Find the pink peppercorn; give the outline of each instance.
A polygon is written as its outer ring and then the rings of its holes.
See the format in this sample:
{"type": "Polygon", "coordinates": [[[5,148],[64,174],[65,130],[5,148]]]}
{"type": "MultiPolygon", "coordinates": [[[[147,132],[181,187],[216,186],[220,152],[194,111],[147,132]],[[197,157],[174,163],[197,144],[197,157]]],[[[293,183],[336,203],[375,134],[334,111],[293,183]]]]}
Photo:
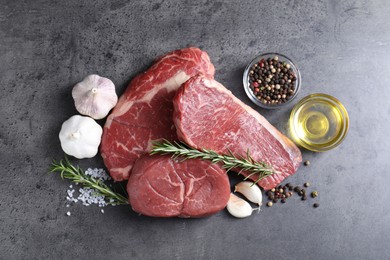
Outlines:
{"type": "Polygon", "coordinates": [[[253,85],[256,89],[259,85],[259,83],[258,82],[254,82],[253,85]]]}

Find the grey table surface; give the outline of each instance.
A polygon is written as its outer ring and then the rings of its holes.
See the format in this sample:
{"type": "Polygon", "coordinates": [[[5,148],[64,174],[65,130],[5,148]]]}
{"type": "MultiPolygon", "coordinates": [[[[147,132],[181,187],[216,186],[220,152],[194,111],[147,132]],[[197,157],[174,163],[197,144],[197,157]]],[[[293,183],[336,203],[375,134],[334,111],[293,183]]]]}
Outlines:
{"type": "MultiPolygon", "coordinates": [[[[0,0],[0,167],[0,259],[285,259],[390,259],[390,207],[389,202],[390,134],[390,15],[390,3],[384,0],[308,1],[289,0],[275,1],[104,1],[54,1],[0,0]],[[326,153],[315,153],[303,150],[303,159],[312,161],[310,166],[301,168],[287,180],[298,185],[308,180],[319,193],[320,208],[312,208],[313,201],[301,202],[296,196],[283,205],[279,204],[241,221],[232,217],[225,211],[204,219],[161,219],[139,216],[128,206],[106,207],[103,215],[98,207],[76,204],[66,207],[66,192],[70,183],[47,173],[50,161],[64,157],[57,137],[62,122],[76,112],[71,95],[71,88],[88,74],[95,73],[112,79],[120,95],[134,76],[148,68],[156,57],[185,46],[197,46],[207,51],[216,67],[216,78],[247,104],[253,107],[285,134],[291,106],[310,93],[321,92],[331,94],[343,102],[351,116],[349,133],[342,145],[326,153]],[[297,63],[302,75],[302,88],[293,104],[275,111],[267,111],[254,107],[243,91],[241,79],[244,67],[256,54],[271,51],[279,52],[291,57],[297,63]]],[[[78,162],[84,167],[104,167],[100,156],[78,162]]]]}

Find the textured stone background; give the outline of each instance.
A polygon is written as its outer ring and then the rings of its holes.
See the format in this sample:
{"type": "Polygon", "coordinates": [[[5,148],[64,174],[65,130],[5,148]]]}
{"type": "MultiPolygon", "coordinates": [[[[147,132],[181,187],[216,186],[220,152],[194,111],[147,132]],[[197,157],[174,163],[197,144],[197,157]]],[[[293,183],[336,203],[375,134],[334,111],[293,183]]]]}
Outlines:
{"type": "MultiPolygon", "coordinates": [[[[134,1],[88,1],[0,0],[0,170],[0,258],[9,259],[165,259],[389,259],[390,209],[389,200],[390,134],[390,29],[390,4],[384,0],[308,1],[293,0],[271,1],[134,1]],[[313,162],[309,167],[303,167],[288,180],[299,185],[308,180],[320,193],[318,209],[313,209],[310,203],[293,198],[284,205],[279,204],[243,220],[234,219],[224,211],[205,219],[156,219],[139,216],[126,206],[106,208],[103,215],[95,206],[85,207],[77,204],[70,207],[71,217],[66,216],[66,190],[70,183],[47,173],[50,162],[63,156],[57,135],[63,121],[76,113],[71,95],[72,86],[89,74],[96,73],[112,79],[121,94],[133,76],[147,68],[155,58],[169,51],[190,45],[199,46],[208,52],[217,70],[215,77],[246,103],[251,104],[243,91],[241,77],[245,65],[259,52],[277,51],[291,57],[301,70],[303,85],[296,101],[310,93],[322,92],[334,95],[344,103],[350,114],[350,131],[344,143],[336,149],[323,153],[303,152],[304,159],[313,162]]],[[[258,110],[284,133],[292,105],[277,111],[258,110]]],[[[101,157],[78,162],[84,167],[102,167],[101,157]]]]}

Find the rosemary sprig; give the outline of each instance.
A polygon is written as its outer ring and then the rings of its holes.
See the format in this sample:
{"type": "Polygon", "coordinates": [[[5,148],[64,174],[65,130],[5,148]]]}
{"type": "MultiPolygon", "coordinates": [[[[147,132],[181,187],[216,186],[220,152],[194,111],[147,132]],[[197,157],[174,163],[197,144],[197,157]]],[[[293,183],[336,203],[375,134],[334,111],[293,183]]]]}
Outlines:
{"type": "Polygon", "coordinates": [[[241,170],[237,173],[239,174],[243,171],[250,172],[250,174],[244,178],[245,180],[253,176],[257,176],[255,183],[268,176],[274,173],[273,168],[266,164],[267,163],[257,161],[252,158],[249,153],[249,150],[247,150],[246,156],[235,156],[229,149],[227,155],[221,155],[212,150],[204,149],[199,150],[189,147],[182,143],[176,142],[176,141],[172,143],[166,140],[161,141],[163,142],[158,141],[154,142],[152,147],[151,154],[172,154],[172,158],[183,157],[184,159],[197,158],[204,160],[208,160],[214,163],[222,163],[224,168],[228,171],[230,170],[239,168],[241,170]]]}
{"type": "Polygon", "coordinates": [[[114,205],[119,205],[128,204],[127,198],[118,193],[115,192],[103,182],[92,177],[93,176],[86,175],[84,171],[79,167],[74,167],[66,156],[65,159],[58,162],[54,161],[53,162],[50,168],[50,173],[56,172],[60,172],[62,179],[68,179],[75,183],[80,183],[85,187],[93,189],[96,195],[100,196],[104,196],[107,204],[114,205]]]}

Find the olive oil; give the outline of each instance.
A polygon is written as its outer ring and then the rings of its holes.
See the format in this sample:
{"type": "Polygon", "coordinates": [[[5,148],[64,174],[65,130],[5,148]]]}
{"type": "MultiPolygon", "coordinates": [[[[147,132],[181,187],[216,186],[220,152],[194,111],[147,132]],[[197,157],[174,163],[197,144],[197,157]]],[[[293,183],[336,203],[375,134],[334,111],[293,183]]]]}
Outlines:
{"type": "Polygon", "coordinates": [[[290,121],[290,126],[293,139],[297,144],[314,151],[321,151],[328,150],[338,145],[345,136],[348,129],[348,116],[346,110],[338,100],[328,95],[322,94],[313,94],[301,100],[294,108],[291,114],[290,121]]]}

